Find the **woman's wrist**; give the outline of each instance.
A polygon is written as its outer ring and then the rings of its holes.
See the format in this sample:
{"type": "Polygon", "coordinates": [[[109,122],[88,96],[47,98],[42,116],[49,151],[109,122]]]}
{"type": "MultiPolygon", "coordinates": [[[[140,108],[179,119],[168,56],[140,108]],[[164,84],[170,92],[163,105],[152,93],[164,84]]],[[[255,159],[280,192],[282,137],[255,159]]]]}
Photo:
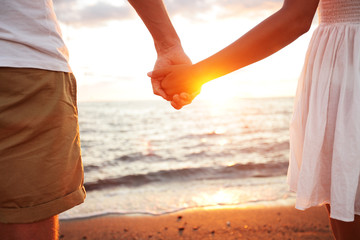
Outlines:
{"type": "Polygon", "coordinates": [[[193,68],[192,73],[194,79],[196,79],[196,84],[198,85],[202,85],[214,79],[212,77],[211,79],[211,74],[212,70],[205,67],[204,68],[203,64],[200,62],[195,64],[191,67],[193,68]]]}

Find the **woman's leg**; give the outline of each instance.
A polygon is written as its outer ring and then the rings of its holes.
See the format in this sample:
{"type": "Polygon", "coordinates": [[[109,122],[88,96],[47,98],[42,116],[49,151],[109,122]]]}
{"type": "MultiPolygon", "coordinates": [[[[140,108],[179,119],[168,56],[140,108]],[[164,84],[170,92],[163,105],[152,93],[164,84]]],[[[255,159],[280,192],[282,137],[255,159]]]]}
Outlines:
{"type": "Polygon", "coordinates": [[[360,239],[360,216],[356,215],[355,214],[355,218],[353,222],[346,222],[330,218],[330,213],[331,209],[329,204],[325,204],[328,211],[331,227],[336,240],[349,240],[360,239]]]}

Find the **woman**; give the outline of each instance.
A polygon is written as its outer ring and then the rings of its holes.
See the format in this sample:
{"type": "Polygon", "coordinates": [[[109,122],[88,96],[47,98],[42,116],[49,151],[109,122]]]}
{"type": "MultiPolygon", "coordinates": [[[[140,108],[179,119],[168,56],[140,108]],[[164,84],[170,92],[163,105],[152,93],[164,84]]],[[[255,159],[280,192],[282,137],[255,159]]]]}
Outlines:
{"type": "Polygon", "coordinates": [[[149,74],[153,78],[162,79],[162,87],[168,95],[173,96],[172,105],[178,109],[189,103],[205,83],[265,58],[281,49],[309,30],[313,18],[319,4],[320,25],[315,31],[308,50],[302,74],[299,80],[295,101],[294,113],[290,129],[290,162],[288,174],[288,181],[291,190],[297,192],[296,208],[303,210],[310,207],[323,204],[327,206],[333,233],[337,239],[360,239],[360,187],[359,183],[360,169],[360,34],[360,0],[285,0],[281,9],[227,47],[206,59],[193,65],[182,65],[174,66],[155,71],[149,74]]]}

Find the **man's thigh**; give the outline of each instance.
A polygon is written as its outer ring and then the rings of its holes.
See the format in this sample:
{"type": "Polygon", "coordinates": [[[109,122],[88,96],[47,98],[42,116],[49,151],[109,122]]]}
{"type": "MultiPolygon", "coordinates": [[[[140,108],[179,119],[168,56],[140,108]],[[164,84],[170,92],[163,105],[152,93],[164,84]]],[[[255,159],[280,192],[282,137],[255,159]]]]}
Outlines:
{"type": "Polygon", "coordinates": [[[83,171],[81,159],[77,109],[76,102],[76,81],[72,74],[35,69],[0,68],[0,214],[0,222],[7,223],[27,223],[42,220],[58,214],[78,204],[82,203],[85,197],[85,192],[83,186],[83,171]]]}

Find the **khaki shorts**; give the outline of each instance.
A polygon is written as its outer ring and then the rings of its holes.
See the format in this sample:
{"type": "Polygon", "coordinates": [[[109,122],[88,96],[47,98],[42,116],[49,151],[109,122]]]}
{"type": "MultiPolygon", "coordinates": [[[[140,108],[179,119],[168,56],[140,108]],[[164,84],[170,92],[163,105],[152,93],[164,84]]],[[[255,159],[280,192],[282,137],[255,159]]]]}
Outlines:
{"type": "Polygon", "coordinates": [[[86,194],[83,185],[83,169],[81,157],[80,146],[76,97],[76,80],[71,73],[56,72],[37,69],[13,68],[0,67],[0,223],[26,223],[38,221],[56,215],[73,207],[83,202],[86,194]]]}

